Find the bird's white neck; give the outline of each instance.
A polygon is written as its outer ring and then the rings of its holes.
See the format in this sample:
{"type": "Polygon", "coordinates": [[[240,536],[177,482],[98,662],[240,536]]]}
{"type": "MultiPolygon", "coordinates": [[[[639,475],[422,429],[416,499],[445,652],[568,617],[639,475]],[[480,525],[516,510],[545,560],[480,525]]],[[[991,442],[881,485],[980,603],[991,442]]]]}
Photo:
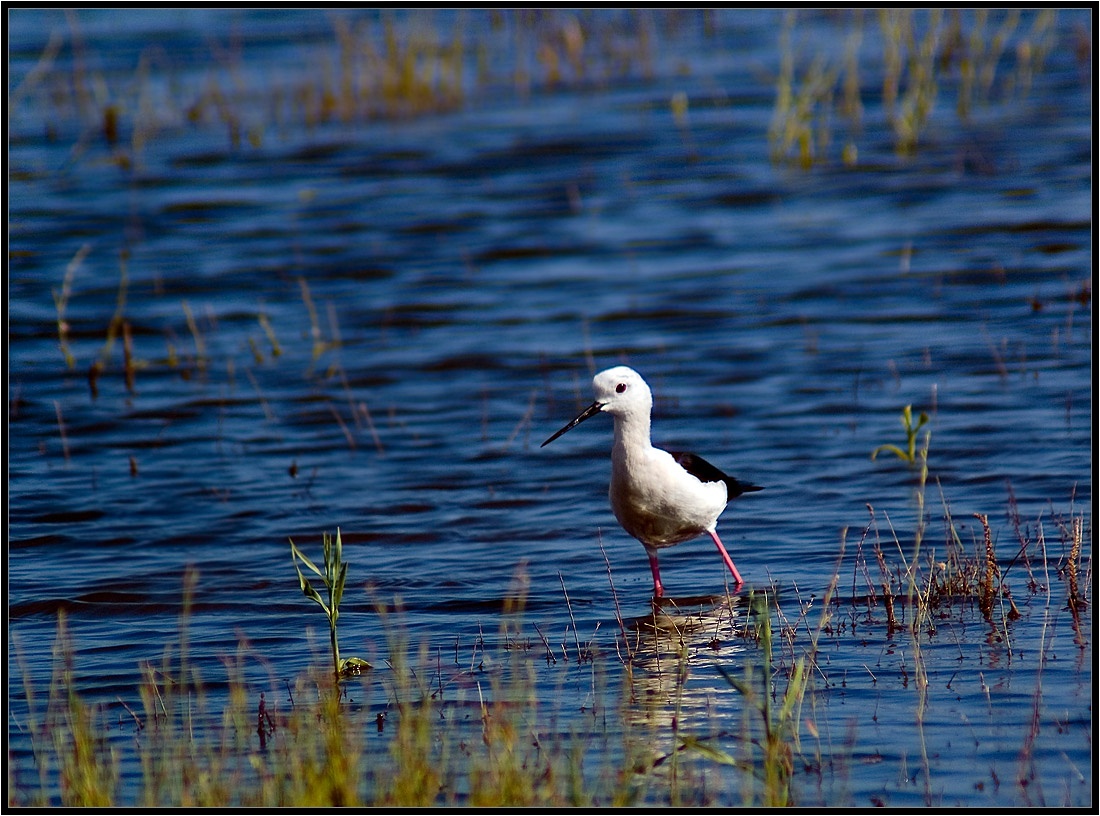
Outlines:
{"type": "Polygon", "coordinates": [[[627,458],[633,453],[645,451],[651,448],[650,431],[650,418],[649,411],[632,413],[619,417],[615,417],[613,450],[619,457],[627,458]]]}

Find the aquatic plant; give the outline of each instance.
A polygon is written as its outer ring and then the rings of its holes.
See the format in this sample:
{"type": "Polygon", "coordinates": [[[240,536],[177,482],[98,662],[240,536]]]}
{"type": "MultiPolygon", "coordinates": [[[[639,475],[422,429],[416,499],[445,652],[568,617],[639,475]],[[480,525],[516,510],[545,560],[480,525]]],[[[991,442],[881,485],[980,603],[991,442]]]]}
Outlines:
{"type": "MultiPolygon", "coordinates": [[[[783,807],[791,805],[791,787],[794,753],[799,747],[799,717],[808,682],[807,655],[795,659],[778,710],[773,703],[773,694],[769,687],[773,673],[773,637],[769,602],[766,594],[751,597],[750,602],[759,642],[760,669],[765,688],[759,689],[755,680],[753,662],[746,662],[744,680],[739,679],[719,663],[717,668],[722,677],[744,698],[749,710],[759,715],[763,735],[759,759],[749,757],[748,766],[762,785],[758,803],[767,807],[783,807]]],[[[727,764],[737,764],[733,757],[716,757],[727,764]]],[[[746,795],[747,802],[755,799],[746,795]]]]}
{"type": "Polygon", "coordinates": [[[335,682],[338,686],[341,680],[372,668],[368,662],[356,657],[341,659],[338,645],[337,624],[339,616],[339,606],[343,596],[349,564],[342,559],[342,538],[338,527],[335,538],[323,533],[323,571],[299,550],[291,539],[290,544],[295,568],[298,575],[300,587],[304,595],[320,605],[328,620],[335,682]],[[301,570],[299,561],[318,576],[327,592],[327,602],[310,583],[301,570]]]}
{"type": "Polygon", "coordinates": [[[56,784],[61,802],[68,807],[105,807],[113,803],[119,784],[119,756],[104,737],[104,719],[102,710],[83,701],[77,689],[72,642],[65,613],[58,613],[57,632],[52,654],[54,665],[45,711],[40,723],[36,705],[35,692],[28,678],[21,653],[18,658],[24,669],[23,684],[28,703],[27,730],[31,737],[31,747],[38,770],[41,798],[47,798],[50,777],[56,773],[56,784]]]}
{"type": "Polygon", "coordinates": [[[75,368],[75,359],[72,353],[69,341],[69,325],[65,316],[66,311],[72,290],[72,285],[75,274],[92,247],[90,243],[84,243],[66,266],[61,290],[52,289],[52,294],[57,315],[56,319],[59,347],[65,359],[67,368],[71,369],[75,368]]]}
{"type": "MultiPolygon", "coordinates": [[[[683,629],[666,633],[673,657],[664,665],[645,664],[640,650],[619,657],[591,642],[583,650],[561,647],[552,661],[524,633],[522,584],[509,591],[496,645],[479,637],[461,662],[457,641],[452,661],[426,641],[410,650],[398,603],[378,605],[378,619],[388,645],[387,665],[336,686],[310,669],[292,681],[247,679],[247,664],[267,662],[242,640],[236,655],[224,659],[224,712],[210,716],[210,689],[190,654],[189,614],[197,573],[186,574],[178,644],[167,644],[162,661],[144,664],[137,690],[143,705],[130,707],[120,680],[118,723],[109,723],[106,709],[83,699],[65,614],[59,615],[52,684],[43,717],[29,680],[24,678],[25,719],[12,721],[30,736],[31,752],[9,756],[9,804],[34,806],[267,807],[484,805],[553,807],[745,803],[753,806],[804,804],[824,776],[841,775],[837,790],[818,789],[822,802],[845,804],[843,754],[866,756],[852,721],[845,745],[828,736],[829,721],[818,718],[853,680],[829,677],[828,652],[854,648],[885,629],[890,643],[896,630],[868,618],[856,635],[854,608],[864,600],[835,596],[839,559],[816,626],[806,619],[819,600],[802,603],[799,620],[791,624],[770,590],[752,595],[742,662],[706,657],[712,647],[683,629]],[[707,711],[685,703],[694,672],[704,665],[713,668],[730,690],[724,699],[718,686],[714,710],[741,711],[741,731],[709,723],[707,711]],[[553,700],[536,669],[562,682],[591,671],[591,691],[579,712],[553,700]],[[621,668],[624,687],[616,702],[604,681],[621,668]],[[828,744],[827,755],[804,751],[807,738],[828,744]]],[[[934,637],[930,624],[949,615],[967,616],[985,593],[988,551],[965,552],[959,547],[947,569],[934,556],[907,556],[895,580],[912,588],[910,593],[891,588],[906,637],[905,658],[878,669],[882,694],[890,677],[913,692],[920,765],[907,772],[935,805],[936,759],[925,750],[923,734],[931,690],[950,673],[939,672],[922,647],[934,637]]],[[[1039,780],[1048,765],[1042,756],[1042,739],[1061,726],[1042,713],[1040,683],[1015,774],[1024,800],[1037,801],[1039,780]]],[[[1088,623],[1074,610],[1074,642],[1079,645],[1081,681],[1087,680],[1088,623]]],[[[1086,528],[1077,516],[1064,525],[1075,570],[1086,528]]],[[[1050,587],[1041,625],[1052,644],[1058,629],[1050,587]]],[[[1002,643],[1014,636],[1006,618],[989,635],[1002,643]]],[[[961,544],[945,501],[949,548],[961,544]]],[[[333,536],[329,540],[329,566],[343,565],[333,536]]],[[[1079,604],[1086,603],[1090,582],[1077,585],[1079,604]]],[[[1048,656],[1040,648],[1033,656],[1040,672],[1048,656]]],[[[885,565],[889,559],[876,539],[876,553],[885,565]]],[[[874,513],[864,536],[877,532],[874,513]]],[[[1003,594],[1003,574],[991,584],[1003,594]]]]}
{"type": "MultiPolygon", "coordinates": [[[[871,459],[875,460],[881,451],[887,451],[893,453],[900,459],[911,465],[916,462],[916,441],[919,430],[930,421],[927,414],[922,411],[919,415],[914,426],[912,414],[912,405],[907,405],[902,409],[901,420],[906,436],[906,445],[905,450],[893,444],[886,444],[878,446],[871,454],[871,459]]],[[[924,452],[926,462],[927,452],[927,446],[930,436],[930,432],[926,432],[926,436],[924,452]]]]}
{"type": "Polygon", "coordinates": [[[881,107],[872,108],[889,128],[897,155],[912,156],[925,138],[939,97],[946,91],[953,94],[958,121],[967,124],[976,105],[991,102],[998,87],[1006,97],[1025,96],[1055,43],[1056,10],[1036,11],[1031,26],[1024,31],[1020,9],[998,10],[926,9],[884,9],[877,12],[878,37],[864,37],[864,11],[859,8],[837,18],[846,37],[842,55],[836,56],[834,46],[794,41],[798,13],[788,12],[780,36],[780,68],[777,77],[773,117],[768,136],[772,161],[808,168],[830,160],[829,148],[837,122],[846,123],[847,135],[839,156],[847,167],[858,165],[857,140],[867,112],[860,95],[866,92],[881,99],[881,107]],[[862,90],[859,75],[864,39],[878,45],[877,63],[881,65],[880,88],[862,90]]]}
{"type": "Polygon", "coordinates": [[[520,97],[540,88],[573,87],[619,75],[652,75],[656,34],[669,29],[653,12],[602,16],[568,10],[461,11],[450,17],[432,12],[385,11],[333,17],[330,37],[302,46],[302,69],[283,76],[256,70],[248,47],[218,47],[199,63],[206,67],[196,80],[164,57],[157,45],[145,50],[131,70],[116,73],[98,69],[95,55],[88,52],[80,14],[72,11],[44,45],[37,63],[12,89],[9,111],[14,122],[41,116],[52,138],[68,130],[76,141],[74,153],[82,157],[96,141],[109,152],[108,160],[124,171],[140,169],[158,137],[187,129],[222,128],[231,150],[262,149],[271,138],[298,124],[310,130],[328,123],[404,119],[442,114],[461,109],[469,100],[511,85],[520,97]]]}
{"type": "MultiPolygon", "coordinates": [[[[778,162],[794,155],[802,168],[807,169],[825,153],[831,132],[822,124],[828,120],[828,112],[832,107],[839,70],[827,66],[826,60],[818,56],[799,78],[791,39],[797,13],[787,12],[780,36],[780,69],[776,84],[776,99],[771,123],[768,132],[771,160],[778,162]]],[[[858,31],[853,37],[851,48],[858,42],[858,31]]],[[[856,81],[857,94],[855,104],[858,104],[858,81],[856,81]]],[[[849,63],[849,71],[854,70],[854,63],[849,63]]]]}

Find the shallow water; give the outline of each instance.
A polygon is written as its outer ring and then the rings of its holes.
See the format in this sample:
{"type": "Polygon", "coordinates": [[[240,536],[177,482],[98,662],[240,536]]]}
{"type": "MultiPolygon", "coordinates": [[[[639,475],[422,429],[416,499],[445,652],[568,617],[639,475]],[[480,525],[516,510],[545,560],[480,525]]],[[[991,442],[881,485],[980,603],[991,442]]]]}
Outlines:
{"type": "MultiPolygon", "coordinates": [[[[340,623],[344,649],[383,664],[387,641],[374,605],[399,598],[410,638],[468,653],[482,636],[493,646],[519,570],[525,575],[524,626],[537,626],[560,658],[539,668],[539,684],[566,709],[585,706],[593,668],[576,662],[571,643],[591,643],[615,673],[625,646],[618,622],[647,616],[651,583],[643,549],[617,527],[606,503],[610,423],[596,418],[542,450],[538,444],[590,402],[593,371],[625,362],[644,374],[655,392],[654,441],[700,452],[723,469],[766,487],[731,504],[718,527],[750,589],[777,591],[780,613],[800,634],[783,659],[801,654],[843,549],[833,631],[821,639],[814,704],[819,771],[798,776],[805,803],[1018,805],[1091,803],[1092,626],[1066,612],[1067,527],[1084,520],[1083,586],[1091,587],[1092,320],[1091,19],[1083,11],[1059,13],[1042,67],[1025,84],[1008,51],[986,96],[963,122],[953,106],[958,78],[945,77],[917,151],[899,156],[882,112],[880,27],[867,16],[860,47],[862,123],[853,134],[835,110],[828,159],[810,170],[768,158],[783,14],[585,15],[586,66],[552,83],[534,43],[561,43],[565,12],[531,20],[462,16],[469,48],[461,102],[444,110],[311,115],[310,101],[339,63],[336,30],[346,24],[369,42],[380,22],[365,12],[111,12],[10,14],[8,732],[18,780],[30,775],[23,679],[47,689],[58,611],[67,611],[81,691],[114,713],[120,699],[135,707],[138,666],[178,639],[185,568],[199,570],[188,626],[193,659],[214,669],[245,637],[280,681],[324,660],[323,617],[298,591],[287,538],[319,557],[321,532],[340,529],[351,571],[340,623]],[[876,446],[906,441],[898,418],[907,403],[931,416],[925,555],[945,558],[949,515],[967,552],[983,551],[977,512],[988,515],[1004,579],[1024,617],[998,632],[966,601],[953,606],[922,645],[931,703],[918,724],[910,641],[859,600],[870,591],[861,562],[877,538],[895,568],[913,553],[917,472],[876,446]],[[104,92],[120,110],[116,133],[103,125],[104,92]],[[850,138],[858,144],[858,165],[844,166],[839,149],[850,138]],[[1037,709],[1038,739],[1022,752],[1037,709]],[[921,737],[931,773],[919,776],[921,737]]],[[[701,730],[742,718],[714,661],[738,675],[759,650],[728,630],[714,650],[709,625],[690,639],[689,703],[701,730]]],[[[664,552],[661,573],[673,598],[724,593],[725,570],[705,538],[664,552]]],[[[853,26],[847,15],[803,15],[793,31],[801,62],[836,50],[853,26]]],[[[397,17],[397,25],[454,34],[453,17],[397,17]]],[[[668,678],[639,654],[637,674],[667,694],[668,678]]],[[[1038,22],[1025,16],[1012,41],[1026,40],[1038,22]]]]}

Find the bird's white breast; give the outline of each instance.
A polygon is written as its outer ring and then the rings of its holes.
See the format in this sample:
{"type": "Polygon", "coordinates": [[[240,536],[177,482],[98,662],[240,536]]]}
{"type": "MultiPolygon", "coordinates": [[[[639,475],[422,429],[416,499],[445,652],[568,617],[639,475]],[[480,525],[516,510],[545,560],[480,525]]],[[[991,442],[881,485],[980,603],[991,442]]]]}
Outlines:
{"type": "Polygon", "coordinates": [[[648,446],[632,451],[623,446],[616,445],[612,452],[612,475],[609,493],[611,506],[616,517],[626,531],[650,547],[665,547],[685,541],[713,528],[727,501],[726,485],[721,482],[703,483],[686,471],[665,451],[648,446]]]}

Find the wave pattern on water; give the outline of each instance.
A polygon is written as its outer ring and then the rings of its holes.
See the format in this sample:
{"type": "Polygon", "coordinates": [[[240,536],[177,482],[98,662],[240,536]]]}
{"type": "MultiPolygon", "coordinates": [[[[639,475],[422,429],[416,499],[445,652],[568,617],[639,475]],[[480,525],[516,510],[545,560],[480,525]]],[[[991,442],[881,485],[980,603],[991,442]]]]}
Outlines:
{"type": "MultiPolygon", "coordinates": [[[[1019,653],[1052,648],[1036,632],[1058,604],[1068,521],[1082,515],[1091,565],[1092,285],[1090,98],[1071,44],[1088,16],[1066,11],[1057,24],[1059,43],[1025,93],[991,98],[965,122],[944,101],[959,88],[946,77],[923,143],[909,156],[895,152],[873,50],[882,32],[865,23],[864,136],[854,165],[829,152],[810,170],[768,157],[783,16],[773,11],[627,17],[592,12],[614,43],[647,31],[651,50],[597,72],[521,84],[494,72],[459,105],[420,115],[295,119],[288,87],[305,91],[337,19],[367,31],[381,19],[371,12],[289,12],[61,13],[11,12],[8,508],[8,629],[35,686],[48,687],[54,619],[65,611],[88,693],[113,705],[134,691],[111,674],[156,659],[178,636],[187,567],[200,574],[189,610],[193,659],[215,667],[246,638],[285,679],[324,653],[306,634],[322,620],[298,589],[287,538],[316,554],[323,531],[341,529],[350,573],[343,637],[368,652],[385,650],[380,604],[433,646],[491,642],[525,575],[525,616],[562,653],[591,640],[606,657],[624,648],[619,622],[651,614],[645,551],[617,528],[606,501],[610,423],[598,419],[547,451],[537,444],[589,402],[593,371],[622,362],[639,369],[654,388],[656,443],[690,450],[766,488],[730,506],[718,528],[752,588],[774,590],[793,621],[823,593],[840,557],[846,623],[821,655],[823,714],[839,732],[855,720],[861,743],[826,759],[847,764],[852,801],[927,805],[924,791],[886,778],[914,756],[894,735],[913,732],[904,641],[883,631],[880,609],[859,613],[872,527],[893,558],[916,539],[915,470],[875,447],[903,443],[902,407],[930,414],[927,558],[941,557],[954,540],[977,553],[983,533],[973,514],[988,513],[1008,585],[1029,616],[1004,644],[971,612],[944,623],[924,656],[934,667],[934,721],[923,734],[937,756],[954,756],[959,724],[984,716],[971,758],[983,768],[1012,761],[1036,688],[1013,667],[1019,653]],[[141,63],[151,74],[148,129],[116,134],[66,93],[76,58],[68,45],[57,54],[59,74],[34,74],[52,33],[76,26],[90,67],[121,95],[141,63]],[[177,94],[225,80],[204,51],[237,31],[240,127],[229,134],[204,95],[188,115],[177,94]],[[140,62],[153,35],[165,43],[151,67],[140,62]],[[1018,696],[991,702],[998,683],[1018,696]],[[1022,535],[1031,562],[1012,556],[1022,535]]],[[[740,669],[756,652],[715,617],[693,630],[689,710],[734,727],[714,659],[740,669]]],[[[724,592],[722,566],[705,540],[682,544],[661,558],[669,590],[682,600],[724,592]]],[[[1068,745],[1088,729],[1077,685],[1092,673],[1063,663],[1043,670],[1048,705],[1067,710],[1068,745]]],[[[938,803],[1020,804],[1009,789],[975,794],[975,774],[937,760],[938,803]]],[[[475,13],[469,32],[485,38],[488,71],[517,58],[514,17],[500,30],[475,13]]],[[[850,17],[808,12],[797,29],[827,52],[850,17]]],[[[639,681],[667,703],[661,674],[638,655],[639,681]]],[[[1060,765],[1044,734],[1034,762],[1060,765]]],[[[550,695],[561,678],[548,663],[539,680],[550,695]]],[[[1068,781],[1062,799],[1078,805],[1089,795],[1068,781]]],[[[1065,749],[1086,762],[1088,742],[1065,749]]]]}

